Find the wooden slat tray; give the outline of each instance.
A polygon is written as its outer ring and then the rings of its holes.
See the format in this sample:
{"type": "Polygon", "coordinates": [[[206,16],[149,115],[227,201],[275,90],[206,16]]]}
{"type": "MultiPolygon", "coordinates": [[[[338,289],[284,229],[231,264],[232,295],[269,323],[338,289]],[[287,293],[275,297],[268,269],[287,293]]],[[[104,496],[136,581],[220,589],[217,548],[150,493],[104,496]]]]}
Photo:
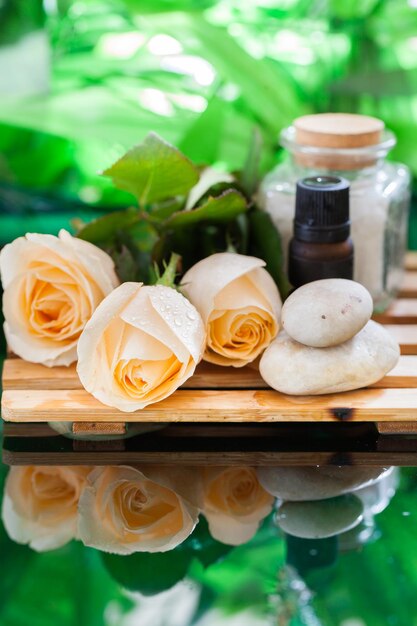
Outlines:
{"type": "Polygon", "coordinates": [[[349,392],[322,396],[297,397],[284,395],[268,388],[255,369],[248,367],[241,369],[221,368],[202,362],[192,379],[169,398],[135,413],[124,413],[102,404],[82,389],[74,367],[50,369],[15,358],[6,359],[3,375],[2,418],[11,422],[40,422],[69,421],[86,424],[81,429],[96,432],[99,424],[108,432],[125,422],[222,422],[330,422],[340,421],[377,422],[382,432],[410,433],[417,432],[417,253],[409,253],[407,260],[408,268],[401,291],[401,295],[383,315],[376,316],[400,343],[402,355],[398,364],[387,376],[372,387],[349,392]]]}

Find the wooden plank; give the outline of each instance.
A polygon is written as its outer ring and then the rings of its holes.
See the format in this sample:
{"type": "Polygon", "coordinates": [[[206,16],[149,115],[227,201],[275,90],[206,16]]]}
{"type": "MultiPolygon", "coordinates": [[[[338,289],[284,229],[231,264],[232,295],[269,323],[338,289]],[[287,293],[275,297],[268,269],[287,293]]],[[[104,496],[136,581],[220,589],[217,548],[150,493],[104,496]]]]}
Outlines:
{"type": "Polygon", "coordinates": [[[399,344],[401,349],[401,354],[406,355],[413,355],[417,354],[417,324],[415,325],[390,324],[384,326],[396,340],[399,344]]]}
{"type": "Polygon", "coordinates": [[[408,271],[404,273],[398,297],[401,298],[417,298],[417,271],[408,271]]]}
{"type": "Polygon", "coordinates": [[[5,390],[2,399],[2,414],[5,421],[18,421],[36,422],[73,420],[71,421],[100,422],[118,421],[125,422],[224,422],[339,421],[409,421],[417,418],[417,401],[415,389],[364,389],[337,394],[317,396],[287,396],[271,390],[179,390],[170,397],[143,410],[132,413],[124,413],[102,404],[84,390],[34,390],[30,391],[14,390],[5,390]]]}
{"type": "Polygon", "coordinates": [[[63,465],[67,466],[76,465],[99,466],[112,465],[139,465],[154,464],[170,466],[177,465],[193,467],[200,466],[238,466],[243,465],[255,467],[288,467],[326,465],[369,466],[417,466],[417,454],[416,450],[404,451],[388,450],[343,452],[281,451],[228,451],[222,452],[198,451],[170,451],[146,452],[110,450],[89,450],[88,449],[64,452],[11,451],[3,450],[2,460],[4,464],[12,466],[37,465],[63,465]]]}
{"type": "Polygon", "coordinates": [[[72,426],[72,432],[77,435],[100,435],[104,436],[119,435],[126,435],[126,424],[122,422],[103,422],[99,423],[93,422],[74,422],[72,426]]]}
{"type": "MultiPolygon", "coordinates": [[[[83,389],[74,366],[49,368],[39,364],[30,363],[20,359],[8,359],[4,362],[3,375],[3,389],[7,390],[44,389],[56,390],[63,389],[69,390],[74,389],[83,389]]],[[[266,388],[267,386],[256,369],[250,367],[238,368],[217,366],[209,363],[202,362],[197,368],[195,374],[184,384],[182,388],[195,389],[213,389],[266,388]]]]}
{"type": "Polygon", "coordinates": [[[408,270],[417,270],[417,251],[409,251],[406,253],[405,260],[405,268],[408,270]]]}
{"type": "Polygon", "coordinates": [[[4,360],[2,379],[3,389],[78,389],[82,387],[76,372],[75,366],[50,368],[42,365],[28,362],[18,358],[4,360]]]}
{"type": "Polygon", "coordinates": [[[406,421],[402,422],[378,422],[377,425],[378,433],[386,435],[393,435],[391,434],[400,435],[417,434],[417,421],[406,421]]]}
{"type": "Polygon", "coordinates": [[[385,312],[373,316],[373,319],[383,324],[417,324],[417,298],[399,298],[393,302],[385,312]]]}
{"type": "MultiPolygon", "coordinates": [[[[48,368],[38,364],[29,363],[18,359],[5,360],[3,374],[3,390],[68,390],[83,389],[74,367],[48,368]]],[[[239,368],[226,368],[202,362],[198,367],[194,376],[185,383],[182,388],[187,389],[267,389],[268,385],[263,380],[258,371],[251,367],[239,368]]],[[[385,377],[374,385],[379,388],[398,387],[417,387],[417,356],[401,356],[397,366],[385,377]]]]}
{"type": "MultiPolygon", "coordinates": [[[[376,388],[417,388],[417,356],[410,356],[401,356],[397,365],[383,378],[372,386],[376,388]]],[[[417,393],[416,395],[416,408],[417,406],[417,393]]]]}

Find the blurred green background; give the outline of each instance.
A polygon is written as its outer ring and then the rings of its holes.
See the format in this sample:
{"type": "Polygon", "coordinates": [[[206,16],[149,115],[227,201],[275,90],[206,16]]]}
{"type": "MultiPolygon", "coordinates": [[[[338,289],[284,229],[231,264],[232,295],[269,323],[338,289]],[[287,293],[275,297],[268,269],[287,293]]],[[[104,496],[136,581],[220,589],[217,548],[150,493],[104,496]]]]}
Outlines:
{"type": "MultiPolygon", "coordinates": [[[[212,0],[44,0],[0,0],[0,207],[4,228],[11,236],[21,235],[22,223],[16,216],[25,215],[25,230],[56,230],[46,218],[59,209],[61,223],[67,223],[74,211],[89,218],[89,209],[76,203],[99,208],[125,203],[125,198],[96,174],[142,138],[153,129],[197,162],[221,162],[233,170],[242,167],[254,125],[260,129],[264,140],[262,169],[266,171],[279,159],[278,132],[298,116],[307,112],[340,111],[378,115],[398,136],[398,145],[390,157],[408,164],[417,175],[417,4],[414,0],[212,0]]],[[[409,243],[417,248],[417,228],[409,243]]]]}

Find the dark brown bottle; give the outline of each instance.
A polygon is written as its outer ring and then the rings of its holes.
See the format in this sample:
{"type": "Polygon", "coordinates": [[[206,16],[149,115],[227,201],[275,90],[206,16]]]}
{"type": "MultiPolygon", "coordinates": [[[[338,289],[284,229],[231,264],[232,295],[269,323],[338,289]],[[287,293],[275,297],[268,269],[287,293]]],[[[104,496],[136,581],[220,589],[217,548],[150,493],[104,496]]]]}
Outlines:
{"type": "Polygon", "coordinates": [[[296,197],[296,209],[294,223],[294,234],[289,246],[289,280],[295,288],[312,281],[329,278],[338,278],[353,279],[353,245],[350,235],[349,202],[349,182],[343,178],[327,176],[318,176],[305,178],[297,182],[296,197]]]}

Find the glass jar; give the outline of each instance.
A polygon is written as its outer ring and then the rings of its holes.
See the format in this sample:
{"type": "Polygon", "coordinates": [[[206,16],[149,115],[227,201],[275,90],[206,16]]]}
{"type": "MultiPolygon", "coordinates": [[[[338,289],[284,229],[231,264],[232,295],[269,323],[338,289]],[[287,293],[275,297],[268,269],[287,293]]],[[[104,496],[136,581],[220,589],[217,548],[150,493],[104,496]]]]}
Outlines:
{"type": "MultiPolygon", "coordinates": [[[[313,175],[331,175],[342,176],[350,181],[350,204],[351,234],[354,244],[354,278],[369,290],[373,298],[376,311],[383,311],[397,294],[401,284],[407,239],[408,214],[410,201],[410,173],[405,165],[386,161],[385,157],[397,142],[392,132],[385,130],[381,132],[378,143],[356,147],[326,147],[322,145],[310,145],[300,143],[295,126],[290,126],[282,131],[280,140],[287,153],[285,160],[264,178],[261,186],[259,203],[271,216],[282,237],[284,255],[287,261],[289,242],[292,236],[295,207],[295,184],[298,179],[313,175]]],[[[318,119],[321,115],[309,117],[318,119]]],[[[349,116],[358,118],[363,116],[349,116]]]]}

